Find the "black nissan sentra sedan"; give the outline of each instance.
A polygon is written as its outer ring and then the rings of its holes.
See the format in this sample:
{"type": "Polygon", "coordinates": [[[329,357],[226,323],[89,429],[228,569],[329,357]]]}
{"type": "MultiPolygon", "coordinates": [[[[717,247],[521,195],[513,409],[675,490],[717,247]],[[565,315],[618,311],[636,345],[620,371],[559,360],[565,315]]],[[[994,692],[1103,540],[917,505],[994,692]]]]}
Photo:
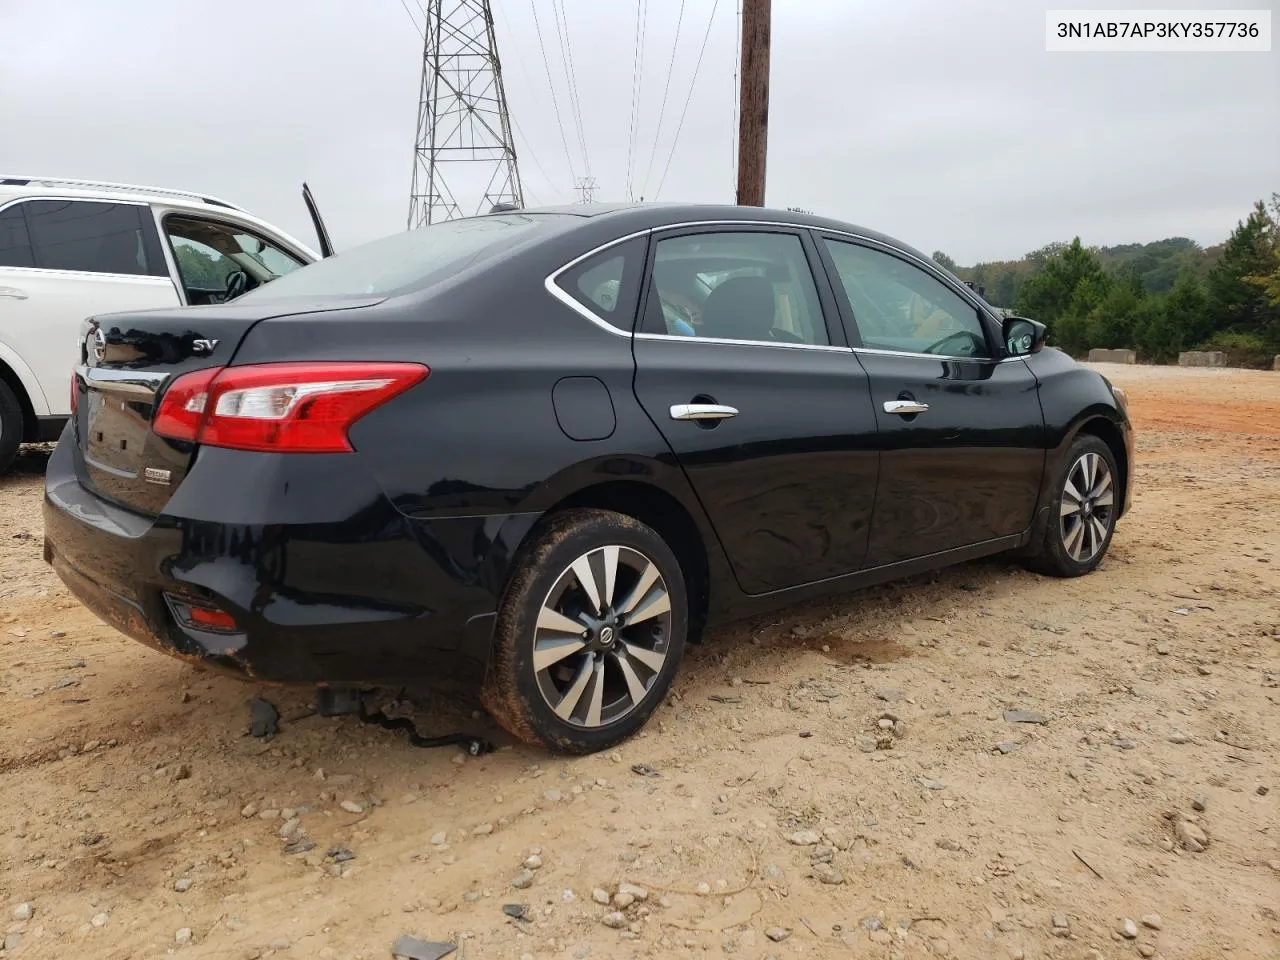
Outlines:
{"type": "Polygon", "coordinates": [[[1097,566],[1130,499],[1132,443],[1123,392],[1044,343],[1045,327],[1024,318],[1001,319],[984,301],[922,254],[876,232],[822,218],[753,208],[644,205],[494,213],[396,235],[306,267],[226,305],[107,315],[87,321],[74,383],[74,414],[47,467],[45,555],[71,590],[107,623],[161,651],[258,680],[358,686],[407,686],[462,679],[479,685],[488,710],[517,737],[563,752],[608,748],[641,727],[666,692],[685,648],[715,622],[988,554],[1012,551],[1041,573],[1078,577],[1097,566]]]}

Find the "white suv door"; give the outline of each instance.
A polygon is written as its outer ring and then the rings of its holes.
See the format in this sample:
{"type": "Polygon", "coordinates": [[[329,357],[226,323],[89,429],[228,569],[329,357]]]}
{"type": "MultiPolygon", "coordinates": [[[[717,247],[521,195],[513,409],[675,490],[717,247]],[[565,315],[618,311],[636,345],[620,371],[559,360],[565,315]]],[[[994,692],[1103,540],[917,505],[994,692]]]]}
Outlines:
{"type": "Polygon", "coordinates": [[[0,357],[14,359],[34,375],[35,384],[24,384],[36,416],[69,416],[71,371],[78,355],[80,324],[88,315],[180,305],[180,298],[171,277],[148,203],[112,200],[22,198],[0,209],[0,357]]]}

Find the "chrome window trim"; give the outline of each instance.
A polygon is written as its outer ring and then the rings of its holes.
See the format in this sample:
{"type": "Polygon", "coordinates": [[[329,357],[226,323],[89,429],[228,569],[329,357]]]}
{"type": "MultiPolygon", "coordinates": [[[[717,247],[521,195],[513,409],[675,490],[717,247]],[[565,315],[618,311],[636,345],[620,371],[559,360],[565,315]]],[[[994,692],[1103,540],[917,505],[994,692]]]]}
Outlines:
{"type": "Polygon", "coordinates": [[[759,220],[699,220],[667,224],[636,231],[598,246],[559,267],[544,279],[544,288],[555,298],[605,331],[620,337],[659,340],[809,349],[952,360],[1003,362],[1026,359],[1024,357],[988,358],[962,357],[871,348],[815,344],[795,344],[750,340],[692,337],[623,331],[585,307],[554,282],[564,273],[585,260],[611,247],[639,237],[689,228],[724,226],[773,227],[789,230],[802,230],[829,234],[864,242],[891,254],[903,257],[915,263],[958,295],[982,315],[991,316],[966,286],[954,284],[924,259],[877,238],[846,230],[785,221],[759,220]]]}
{"type": "Polygon", "coordinates": [[[945,355],[922,352],[900,351],[878,348],[856,347],[850,349],[855,353],[902,357],[974,362],[1001,363],[1025,360],[1024,356],[1013,356],[996,359],[983,357],[945,355]]]}
{"type": "Polygon", "coordinates": [[[644,333],[644,332],[634,334],[635,339],[658,341],[676,341],[684,343],[701,343],[738,346],[777,347],[789,349],[797,349],[842,352],[847,353],[851,352],[851,348],[841,345],[792,343],[780,341],[741,340],[735,339],[644,333]]]}

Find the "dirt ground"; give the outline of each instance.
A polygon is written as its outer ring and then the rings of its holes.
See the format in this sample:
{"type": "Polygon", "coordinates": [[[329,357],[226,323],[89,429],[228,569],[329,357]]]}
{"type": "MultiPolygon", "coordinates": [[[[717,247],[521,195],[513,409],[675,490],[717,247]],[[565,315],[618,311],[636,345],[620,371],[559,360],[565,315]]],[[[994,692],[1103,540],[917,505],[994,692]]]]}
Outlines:
{"type": "MultiPolygon", "coordinates": [[[[801,957],[1124,958],[1280,958],[1280,373],[1115,367],[1105,371],[1128,390],[1139,433],[1135,504],[1100,571],[1074,582],[1039,578],[1001,560],[971,564],[721,631],[692,653],[647,732],[613,753],[569,761],[507,742],[487,757],[413,748],[402,735],[345,718],[307,717],[308,697],[213,677],[120,637],[77,605],[41,561],[41,453],[34,451],[0,485],[0,916],[8,958],[387,958],[401,933],[458,944],[460,958],[801,957]],[[247,699],[259,692],[277,702],[285,721],[273,741],[247,737],[247,699]],[[624,881],[643,887],[607,907],[594,901],[624,881]],[[1008,709],[1035,711],[1044,723],[1008,722],[1008,709]]],[[[430,711],[417,716],[424,733],[467,725],[498,738],[486,721],[430,711]]]]}

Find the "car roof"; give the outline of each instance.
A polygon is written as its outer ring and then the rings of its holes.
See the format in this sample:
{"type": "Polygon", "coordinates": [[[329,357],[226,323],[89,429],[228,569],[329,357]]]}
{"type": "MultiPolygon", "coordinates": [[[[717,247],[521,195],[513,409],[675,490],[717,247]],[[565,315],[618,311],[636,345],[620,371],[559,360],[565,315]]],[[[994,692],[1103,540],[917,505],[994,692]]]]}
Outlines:
{"type": "Polygon", "coordinates": [[[0,174],[0,196],[11,197],[39,194],[43,196],[69,196],[156,202],[170,202],[176,199],[192,203],[245,213],[242,208],[206,194],[169,188],[37,175],[14,175],[0,174]]]}
{"type": "Polygon", "coordinates": [[[673,203],[636,203],[575,204],[521,209],[520,213],[570,215],[594,222],[610,221],[620,232],[640,231],[674,225],[708,222],[776,223],[856,235],[880,242],[926,260],[930,259],[927,255],[905,243],[878,231],[835,219],[802,212],[761,207],[720,204],[673,203]]]}

